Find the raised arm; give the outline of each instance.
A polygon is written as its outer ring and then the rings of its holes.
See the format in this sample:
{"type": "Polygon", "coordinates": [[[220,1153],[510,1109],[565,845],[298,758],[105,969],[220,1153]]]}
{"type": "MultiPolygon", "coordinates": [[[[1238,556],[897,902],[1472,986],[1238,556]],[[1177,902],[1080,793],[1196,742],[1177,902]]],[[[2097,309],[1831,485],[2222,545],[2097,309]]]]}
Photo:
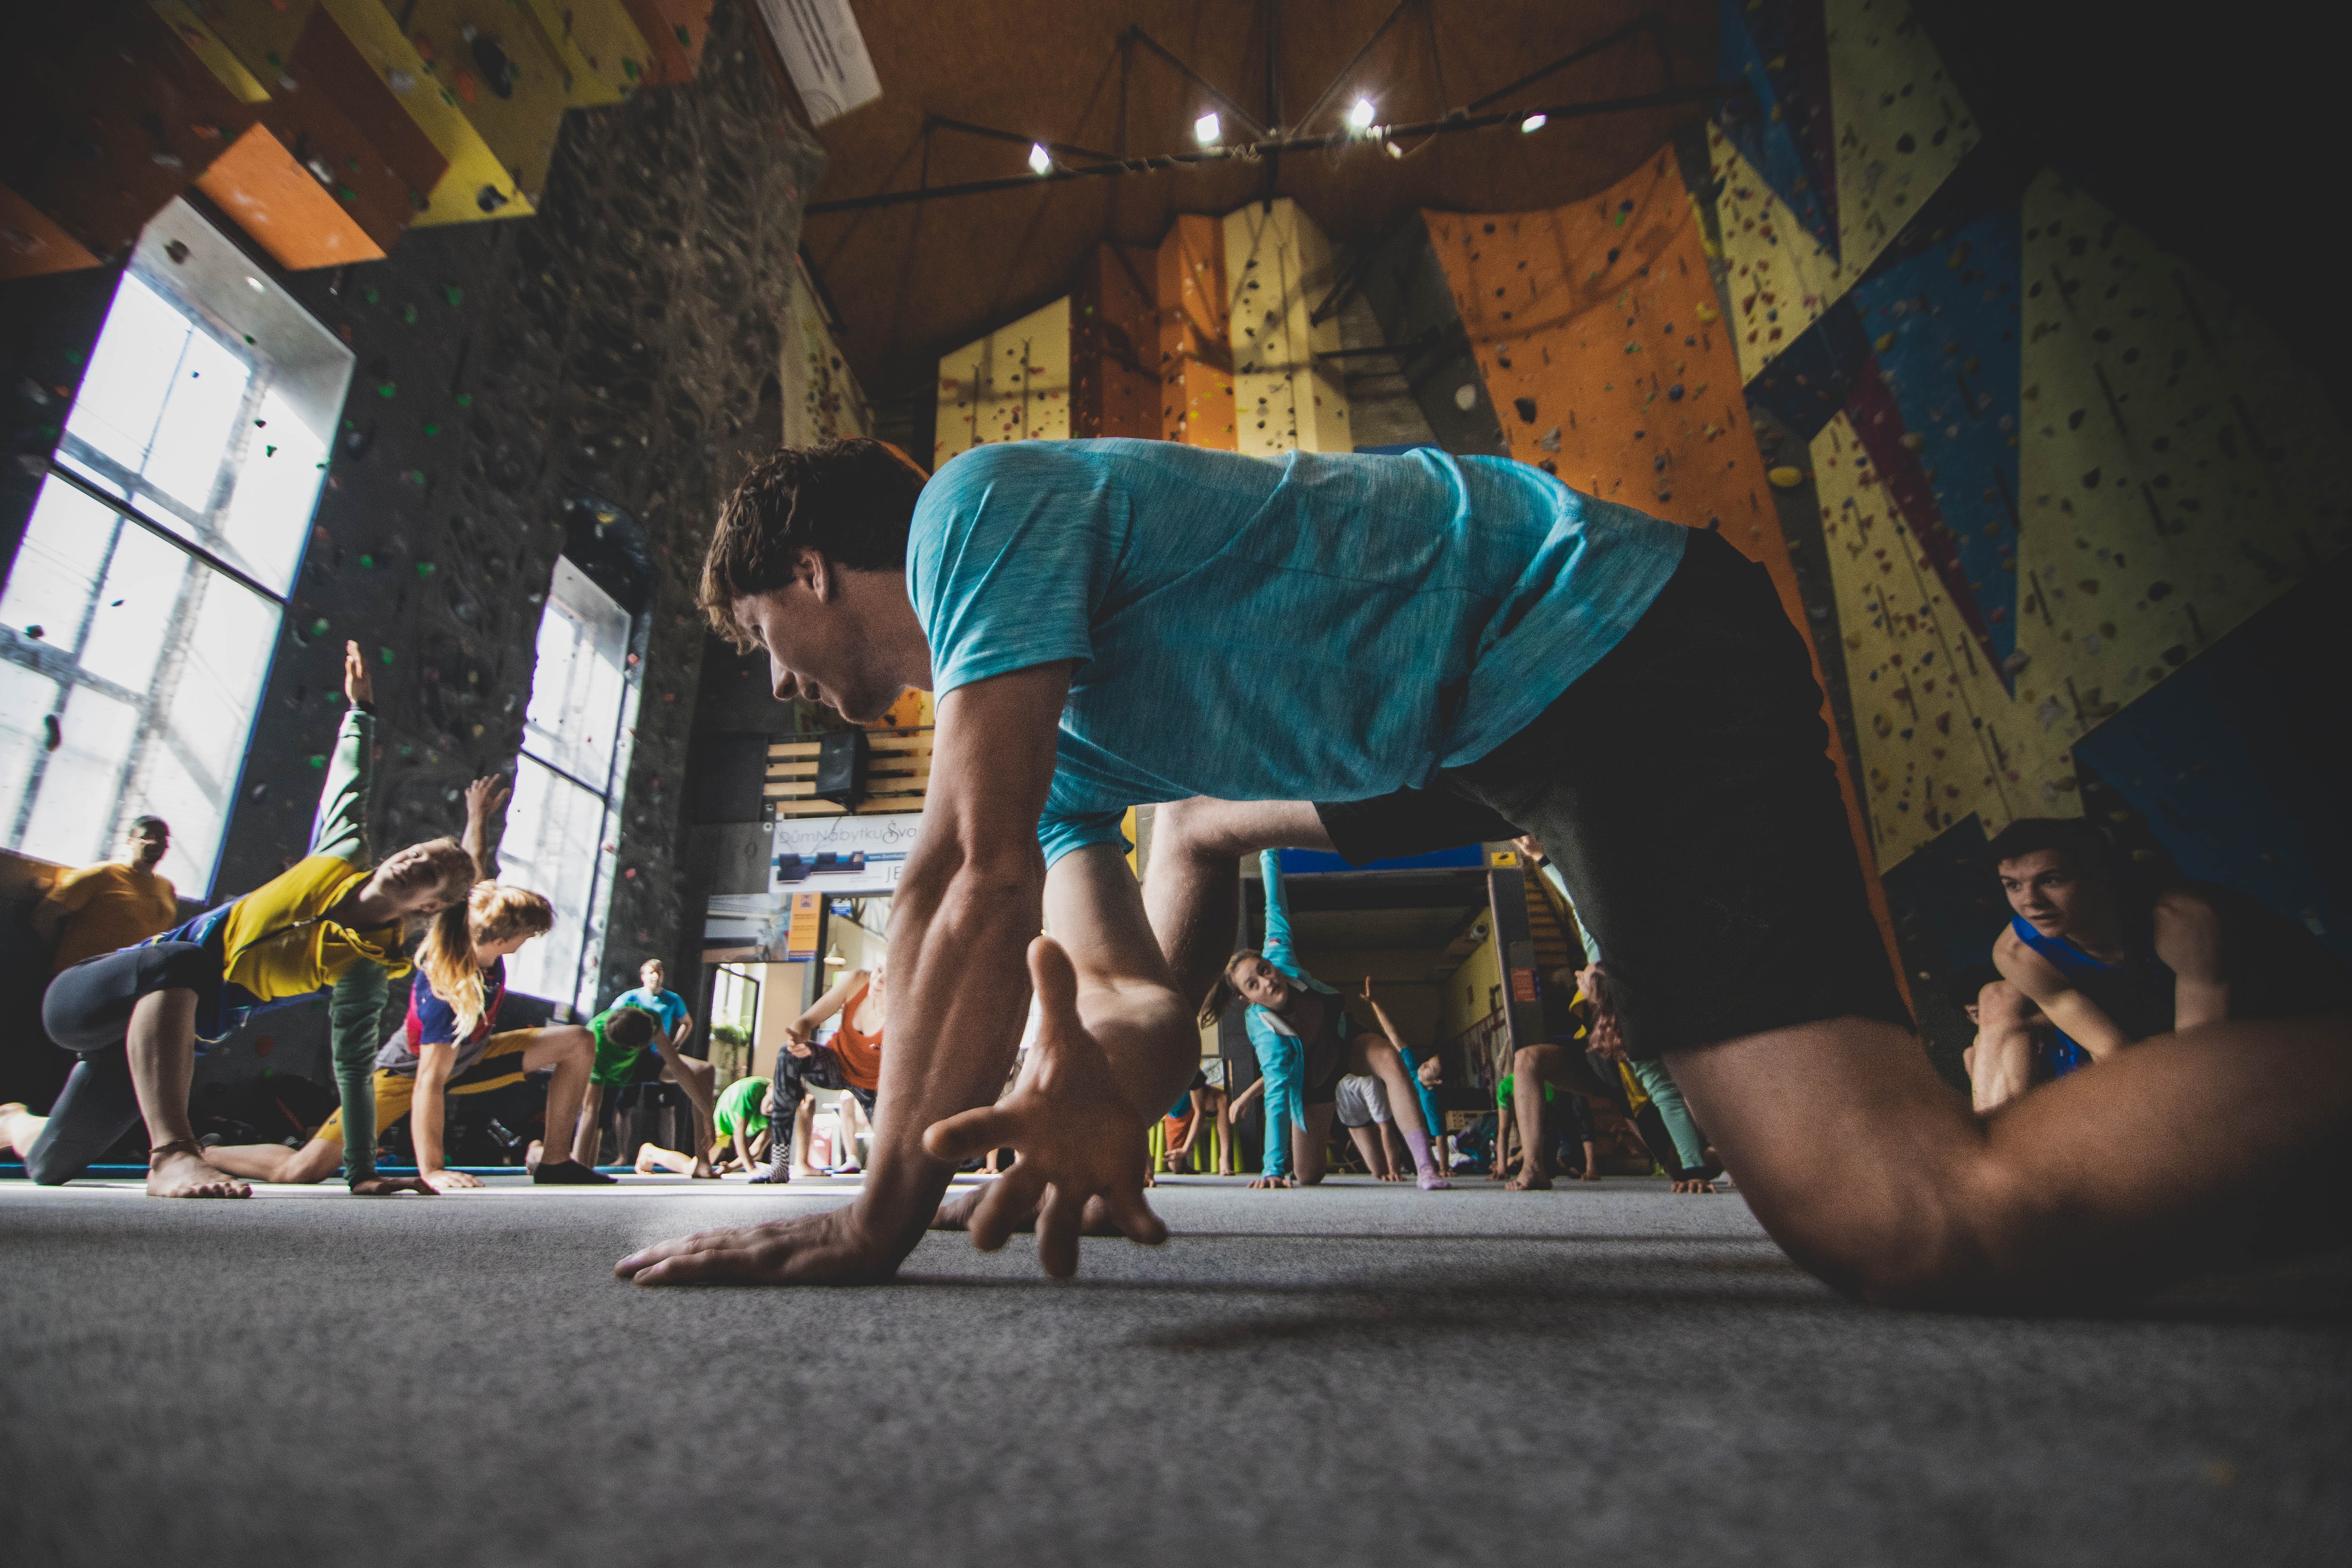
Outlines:
{"type": "Polygon", "coordinates": [[[818,998],[787,1027],[787,1033],[803,1044],[809,1041],[818,1025],[844,1009],[859,986],[870,982],[870,972],[863,969],[851,970],[818,998]]]}
{"type": "Polygon", "coordinates": [[[2176,974],[2175,1029],[2185,1029],[2228,1019],[2231,991],[2223,969],[2223,942],[2220,918],[2210,903],[2192,893],[2172,889],[2159,895],[2155,903],[2153,937],[2157,956],[2176,974]]]}
{"type": "Polygon", "coordinates": [[[326,766],[326,775],[308,850],[309,855],[333,855],[355,866],[365,866],[371,859],[366,826],[373,760],[374,719],[372,678],[356,642],[346,642],[344,686],[351,707],[344,715],[326,766]]]}
{"type": "Polygon", "coordinates": [[[1265,888],[1266,933],[1263,952],[1265,958],[1285,970],[1296,972],[1297,968],[1277,849],[1262,849],[1259,859],[1265,888]]]}
{"type": "Polygon", "coordinates": [[[496,871],[488,844],[488,824],[490,815],[505,805],[511,793],[499,776],[493,775],[475,780],[465,791],[466,822],[460,843],[474,861],[478,880],[496,880],[496,871]]]}

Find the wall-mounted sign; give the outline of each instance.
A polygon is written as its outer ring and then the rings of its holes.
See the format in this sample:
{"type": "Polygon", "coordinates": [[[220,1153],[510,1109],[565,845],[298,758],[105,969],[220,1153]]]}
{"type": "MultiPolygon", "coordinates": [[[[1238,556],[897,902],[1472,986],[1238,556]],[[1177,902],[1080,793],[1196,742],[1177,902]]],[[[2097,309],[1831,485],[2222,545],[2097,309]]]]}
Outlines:
{"type": "Polygon", "coordinates": [[[921,823],[919,812],[885,815],[780,818],[775,821],[769,884],[773,891],[842,896],[887,894],[893,891],[921,823]]]}
{"type": "Polygon", "coordinates": [[[816,958],[821,927],[822,896],[814,892],[795,892],[791,897],[791,913],[784,961],[790,963],[808,962],[816,958]]]}

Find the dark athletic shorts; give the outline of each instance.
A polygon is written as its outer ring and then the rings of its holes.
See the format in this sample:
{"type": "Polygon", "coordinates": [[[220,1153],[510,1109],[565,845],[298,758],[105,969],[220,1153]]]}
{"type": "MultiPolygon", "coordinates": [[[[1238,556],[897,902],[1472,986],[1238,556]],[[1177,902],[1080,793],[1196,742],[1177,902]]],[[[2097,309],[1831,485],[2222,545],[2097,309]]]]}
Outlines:
{"type": "Polygon", "coordinates": [[[1486,806],[1440,788],[1408,790],[1366,800],[1314,804],[1336,852],[1351,865],[1363,865],[1375,860],[1413,857],[1469,845],[1507,841],[1519,836],[1521,830],[1486,806]]]}
{"type": "Polygon", "coordinates": [[[141,996],[169,989],[189,989],[202,995],[208,986],[217,990],[221,982],[219,959],[201,944],[181,941],[142,944],[91,957],[57,974],[42,996],[43,1026],[50,1038],[68,1049],[86,1055],[124,1043],[131,1011],[141,996]]]}
{"type": "Polygon", "coordinates": [[[1808,650],[1764,571],[1716,534],[1694,531],[1671,581],[1625,638],[1517,736],[1470,765],[1441,772],[1433,786],[1528,829],[1561,869],[1578,910],[1601,947],[1629,1053],[1640,1057],[1851,1015],[1912,1027],[1874,919],[1834,772],[1808,650]]]}

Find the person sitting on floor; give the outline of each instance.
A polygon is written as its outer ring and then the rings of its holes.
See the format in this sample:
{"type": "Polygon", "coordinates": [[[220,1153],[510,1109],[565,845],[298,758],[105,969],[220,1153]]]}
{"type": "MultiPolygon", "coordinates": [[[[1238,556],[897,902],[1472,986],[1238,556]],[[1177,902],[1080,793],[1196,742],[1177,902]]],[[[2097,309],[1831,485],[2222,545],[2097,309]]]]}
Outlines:
{"type": "Polygon", "coordinates": [[[1991,952],[2004,984],[1979,992],[1981,1023],[1971,1071],[1976,1110],[1986,1114],[2017,1099],[2040,1077],[2053,1079],[2108,1059],[2138,1040],[2230,1020],[2266,1020],[2326,1016],[2352,1008],[2352,969],[2300,924],[2231,889],[2200,882],[2147,889],[2095,827],[2078,819],[2023,818],[2010,824],[1987,847],[2014,914],[1991,952]],[[2047,1047],[2038,1053],[2028,1004],[2052,1026],[2047,1047]]]}
{"type": "Polygon", "coordinates": [[[35,1182],[66,1183],[143,1121],[149,1136],[149,1195],[212,1198],[250,1196],[247,1184],[204,1159],[190,1121],[187,1095],[199,1047],[222,1041],[250,1018],[277,1008],[322,999],[328,1001],[331,1054],[343,1124],[352,1134],[343,1167],[348,1185],[358,1196],[430,1189],[418,1181],[375,1176],[373,1068],[388,982],[412,972],[402,947],[404,921],[463,905],[477,875],[474,860],[454,839],[426,840],[373,863],[365,827],[375,739],[372,676],[356,643],[345,645],[346,710],[331,756],[307,856],[278,878],[145,942],[84,961],[54,978],[43,998],[43,1024],[51,1040],[81,1057],[46,1119],[16,1105],[0,1108],[0,1134],[17,1149],[35,1182]]]}
{"type": "Polygon", "coordinates": [[[1196,1071],[1192,1081],[1162,1119],[1163,1150],[1160,1163],[1161,1172],[1182,1174],[1190,1164],[1191,1157],[1209,1115],[1206,1075],[1203,1071],[1196,1071]]]}
{"type": "Polygon", "coordinates": [[[799,1122],[799,1113],[813,1089],[841,1090],[853,1104],[839,1110],[842,1134],[835,1169],[859,1169],[854,1119],[860,1110],[870,1115],[876,1102],[887,1010],[886,963],[878,960],[871,969],[851,970],[788,1026],[770,1087],[767,1112],[773,1126],[768,1170],[753,1181],[779,1184],[819,1174],[807,1162],[808,1131],[799,1122]],[[837,1014],[840,1021],[830,1041],[820,1043],[814,1038],[818,1026],[837,1014]]]}
{"type": "Polygon", "coordinates": [[[716,1096],[716,1066],[687,1053],[684,1047],[691,1037],[693,1019],[682,998],[666,988],[666,967],[660,959],[648,959],[640,968],[641,986],[616,995],[607,1010],[625,1007],[646,1013],[656,1020],[658,1038],[650,1044],[651,1062],[639,1052],[599,1052],[597,1068],[590,1082],[572,1157],[592,1168],[601,1150],[604,1090],[638,1081],[647,1068],[658,1063],[658,1081],[677,1084],[687,1094],[694,1121],[696,1178],[712,1179],[708,1152],[715,1139],[711,1118],[716,1096]]]}
{"type": "MultiPolygon", "coordinates": [[[[408,1115],[420,1180],[438,1193],[482,1186],[478,1177],[444,1165],[446,1095],[479,1094],[519,1082],[530,1071],[551,1068],[546,1111],[550,1128],[569,1128],[579,1110],[593,1047],[587,1031],[572,1025],[493,1033],[506,990],[505,959],[553,926],[552,907],[541,894],[488,880],[488,817],[509,795],[498,778],[477,779],[466,791],[467,820],[460,840],[481,876],[463,904],[436,914],[418,950],[406,1018],[377,1054],[373,1085],[378,1135],[408,1115]]],[[[298,1151],[276,1143],[213,1147],[205,1155],[212,1163],[236,1174],[275,1184],[307,1184],[322,1180],[343,1163],[344,1144],[340,1110],[298,1151]]],[[[533,1163],[533,1182],[551,1184],[590,1184],[611,1181],[587,1167],[563,1162],[533,1163]]]]}
{"type": "Polygon", "coordinates": [[[159,816],[137,816],[124,832],[119,855],[113,859],[61,873],[29,917],[35,936],[54,946],[51,973],[59,973],[84,960],[140,943],[171,927],[177,915],[177,894],[173,883],[154,870],[169,849],[169,826],[159,816]]]}

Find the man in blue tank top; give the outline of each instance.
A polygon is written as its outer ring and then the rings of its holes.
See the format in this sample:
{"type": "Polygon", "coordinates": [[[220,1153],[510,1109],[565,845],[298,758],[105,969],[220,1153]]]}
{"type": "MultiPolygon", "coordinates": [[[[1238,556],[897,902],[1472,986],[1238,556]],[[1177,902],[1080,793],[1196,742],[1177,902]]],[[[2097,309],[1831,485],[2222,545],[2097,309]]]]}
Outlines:
{"type": "Polygon", "coordinates": [[[1990,1113],[2032,1086],[2115,1058],[2125,1047],[2143,1039],[2226,1021],[2292,1017],[2338,1011],[2352,1004],[2352,972],[2302,926],[2228,889],[2196,883],[2141,889],[2098,830],[2082,820],[2027,818],[2011,823],[1988,847],[2014,915],[1993,946],[1993,959],[2002,980],[1979,993],[1980,1033],[1970,1071],[1977,1110],[1990,1113]],[[2035,1010],[2048,1021],[2041,1042],[2034,1038],[2035,1010]]]}
{"type": "Polygon", "coordinates": [[[2251,1245],[2245,1205],[2307,1237],[2342,1222],[2294,1172],[2341,1158],[2352,1135],[2352,1035],[2341,1019],[2200,1030],[1978,1119],[1928,1067],[1891,974],[1841,797],[1810,654],[1767,574],[1720,535],[1660,522],[1502,458],[1292,453],[1278,463],[1157,442],[991,443],[929,477],[871,440],[779,452],[752,469],[718,518],[699,595],[715,630],[770,656],[774,692],[873,722],[911,687],[938,697],[927,808],[894,900],[891,1035],[868,1179],[847,1208],[662,1243],[621,1260],[617,1271],[647,1285],[728,1279],[783,1283],[887,1279],[930,1224],[958,1161],[1007,1144],[1021,1157],[968,1216],[975,1243],[996,1247],[1032,1211],[1046,1270],[1074,1272],[1081,1226],[1097,1218],[1144,1242],[1166,1234],[1145,1200],[1147,1129],[1198,1067],[1198,1026],[1125,858],[1119,819],[1129,805],[1191,799],[1348,803],[1417,790],[1479,806],[1539,839],[1606,952],[1628,1056],[1664,1060],[1766,1230],[1807,1268],[1864,1299],[1910,1304],[2053,1303],[2216,1262],[2251,1245]],[[1029,1067],[999,1104],[1034,989],[1042,1023],[1029,1067]]]}

